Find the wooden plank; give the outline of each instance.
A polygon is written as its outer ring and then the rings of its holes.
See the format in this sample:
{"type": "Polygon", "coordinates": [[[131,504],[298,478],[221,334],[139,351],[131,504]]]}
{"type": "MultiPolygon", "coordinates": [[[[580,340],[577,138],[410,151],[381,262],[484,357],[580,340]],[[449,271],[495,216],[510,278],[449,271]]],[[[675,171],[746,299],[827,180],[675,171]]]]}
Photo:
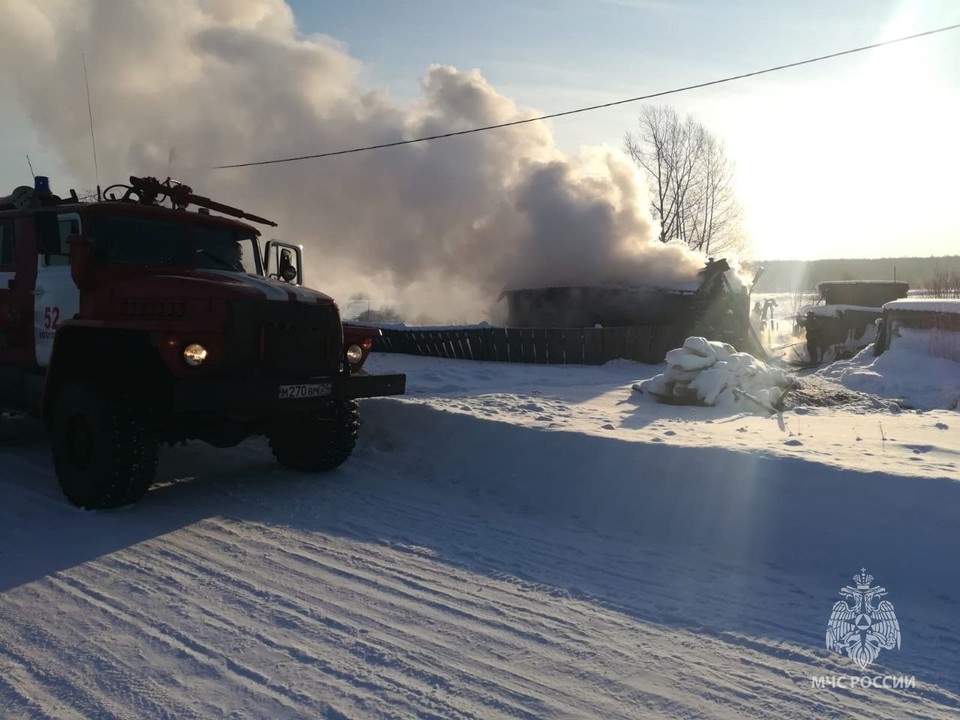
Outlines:
{"type": "Polygon", "coordinates": [[[640,348],[642,361],[648,363],[661,362],[662,358],[655,360],[655,356],[652,350],[654,346],[654,336],[657,326],[653,325],[644,326],[644,331],[641,340],[641,344],[640,348]]]}
{"type": "Polygon", "coordinates": [[[434,353],[434,344],[429,332],[425,330],[419,330],[420,340],[420,354],[428,357],[432,357],[434,353]]]}
{"type": "Polygon", "coordinates": [[[460,351],[459,357],[465,360],[473,360],[473,352],[470,348],[470,343],[469,330],[457,330],[457,341],[460,351]]]}
{"type": "Polygon", "coordinates": [[[488,338],[484,329],[476,329],[478,341],[475,353],[475,359],[483,361],[487,361],[489,357],[488,338]]]}
{"type": "Polygon", "coordinates": [[[630,360],[637,360],[640,353],[638,346],[638,341],[641,327],[637,326],[624,327],[624,345],[623,358],[630,360]]]}
{"type": "Polygon", "coordinates": [[[433,341],[435,345],[437,356],[440,357],[446,358],[450,357],[450,353],[446,344],[447,338],[447,331],[432,331],[432,332],[433,341]]]}
{"type": "Polygon", "coordinates": [[[484,328],[482,331],[482,335],[484,339],[485,360],[493,362],[497,360],[497,357],[495,345],[495,333],[493,328],[484,328]]]}
{"type": "Polygon", "coordinates": [[[508,328],[505,330],[508,349],[508,361],[515,363],[523,362],[522,355],[522,331],[516,328],[508,328]]]}
{"type": "Polygon", "coordinates": [[[539,363],[543,362],[543,356],[547,353],[545,346],[543,333],[545,332],[539,328],[531,328],[527,331],[530,335],[530,346],[533,356],[530,362],[539,363]]]}
{"type": "Polygon", "coordinates": [[[650,326],[645,325],[626,328],[625,347],[625,352],[624,357],[631,360],[642,362],[646,362],[649,355],[649,340],[650,326]]]}
{"type": "Polygon", "coordinates": [[[476,340],[473,346],[473,359],[481,361],[487,360],[488,355],[487,346],[487,339],[483,330],[483,329],[478,328],[473,330],[476,340]]]}
{"type": "Polygon", "coordinates": [[[391,331],[390,344],[390,352],[408,353],[410,344],[408,332],[404,331],[391,331]]]}
{"type": "Polygon", "coordinates": [[[443,332],[444,338],[444,342],[443,344],[449,354],[449,356],[456,360],[463,360],[463,353],[460,349],[460,330],[446,330],[443,332]]]}
{"type": "Polygon", "coordinates": [[[625,358],[625,343],[626,333],[625,328],[619,327],[614,328],[603,328],[601,336],[602,338],[602,351],[604,362],[615,359],[625,358]]]}
{"type": "Polygon", "coordinates": [[[374,348],[377,344],[378,339],[385,352],[392,353],[398,352],[399,343],[402,342],[404,336],[402,332],[394,331],[384,331],[380,338],[376,338],[374,341],[374,348]]]}
{"type": "Polygon", "coordinates": [[[628,334],[626,351],[629,358],[635,361],[644,362],[648,356],[649,331],[649,326],[645,325],[632,328],[632,334],[628,334]]]}
{"type": "Polygon", "coordinates": [[[396,353],[407,353],[410,343],[408,333],[405,331],[391,331],[389,341],[389,351],[396,353]]]}
{"type": "Polygon", "coordinates": [[[656,364],[663,361],[663,356],[658,357],[656,350],[655,338],[658,326],[653,325],[643,326],[643,331],[640,342],[640,355],[638,359],[642,362],[656,364]]]}
{"type": "Polygon", "coordinates": [[[534,363],[536,360],[535,345],[536,341],[532,330],[528,329],[520,329],[521,349],[521,362],[526,363],[534,363]]]}
{"type": "Polygon", "coordinates": [[[494,328],[492,331],[494,354],[496,361],[505,362],[509,360],[508,348],[506,330],[503,328],[494,328]]]}
{"type": "Polygon", "coordinates": [[[424,346],[425,354],[432,357],[441,357],[437,344],[437,340],[434,331],[423,331],[422,333],[424,341],[424,346]]]}
{"type": "Polygon", "coordinates": [[[583,330],[575,328],[562,329],[563,339],[563,346],[564,360],[566,364],[584,364],[584,349],[583,330]]]}
{"type": "Polygon", "coordinates": [[[409,331],[397,331],[393,341],[395,350],[402,353],[409,354],[415,354],[415,344],[409,331]]]}
{"type": "Polygon", "coordinates": [[[404,333],[404,342],[403,346],[405,354],[420,355],[417,333],[416,331],[409,330],[404,333]]]}
{"type": "Polygon", "coordinates": [[[652,343],[650,355],[648,362],[655,364],[664,362],[666,353],[671,349],[681,346],[690,330],[685,323],[674,323],[656,326],[655,341],[652,343]]]}
{"type": "Polygon", "coordinates": [[[440,330],[441,331],[435,331],[436,340],[437,338],[438,349],[444,358],[454,358],[450,342],[451,336],[450,331],[440,330]]]}
{"type": "Polygon", "coordinates": [[[602,329],[598,328],[583,328],[584,348],[584,363],[590,365],[598,365],[604,363],[603,354],[602,329]]]}
{"type": "Polygon", "coordinates": [[[469,357],[473,360],[478,360],[482,358],[480,333],[475,329],[469,329],[465,331],[466,342],[469,346],[469,357]]]}
{"type": "Polygon", "coordinates": [[[532,351],[533,357],[531,362],[538,363],[544,363],[546,353],[545,330],[538,328],[531,328],[529,332],[531,340],[532,351]]]}
{"type": "Polygon", "coordinates": [[[396,331],[392,340],[393,351],[408,354],[413,354],[410,348],[412,344],[410,337],[410,331],[396,331]]]}
{"type": "Polygon", "coordinates": [[[465,336],[465,331],[461,329],[455,329],[450,332],[449,346],[453,357],[457,359],[469,359],[469,354],[465,336]]]}
{"type": "Polygon", "coordinates": [[[669,344],[668,337],[668,329],[666,325],[657,325],[652,328],[646,362],[653,364],[663,361],[666,353],[670,348],[665,346],[669,344]]]}
{"type": "Polygon", "coordinates": [[[445,345],[450,357],[454,359],[462,359],[462,353],[459,344],[459,331],[456,329],[449,329],[451,330],[444,331],[445,345]]]}
{"type": "Polygon", "coordinates": [[[545,333],[546,362],[553,364],[561,364],[565,363],[564,350],[563,330],[559,329],[547,329],[545,333]]]}
{"type": "Polygon", "coordinates": [[[418,354],[424,356],[430,356],[430,351],[427,337],[427,333],[424,331],[417,331],[416,335],[417,341],[418,354]]]}

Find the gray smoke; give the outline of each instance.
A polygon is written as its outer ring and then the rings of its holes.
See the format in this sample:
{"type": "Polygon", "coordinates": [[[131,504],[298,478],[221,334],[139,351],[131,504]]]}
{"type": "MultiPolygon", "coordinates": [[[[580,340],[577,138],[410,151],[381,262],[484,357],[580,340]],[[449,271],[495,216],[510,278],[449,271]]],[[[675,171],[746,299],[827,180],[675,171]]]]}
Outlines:
{"type": "Polygon", "coordinates": [[[360,87],[361,64],[331,37],[301,35],[289,7],[281,0],[0,0],[0,57],[43,142],[56,149],[76,177],[92,177],[81,55],[85,51],[95,114],[101,177],[115,183],[134,173],[179,178],[200,193],[278,221],[281,227],[264,233],[306,245],[308,283],[342,299],[359,290],[401,307],[408,315],[425,314],[437,320],[479,320],[504,288],[603,282],[666,285],[691,280],[703,261],[683,249],[657,244],[643,185],[630,161],[616,148],[593,148],[571,157],[557,150],[548,125],[539,123],[365,154],[240,170],[212,171],[214,165],[381,143],[535,116],[496,92],[476,70],[465,72],[439,65],[426,70],[420,99],[403,105],[382,91],[360,87]]]}

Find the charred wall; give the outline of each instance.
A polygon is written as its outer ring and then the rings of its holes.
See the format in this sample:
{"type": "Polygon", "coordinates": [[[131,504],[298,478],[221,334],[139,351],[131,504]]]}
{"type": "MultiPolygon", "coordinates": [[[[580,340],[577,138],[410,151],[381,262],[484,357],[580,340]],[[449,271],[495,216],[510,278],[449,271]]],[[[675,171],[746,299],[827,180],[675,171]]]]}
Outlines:
{"type": "Polygon", "coordinates": [[[689,318],[694,302],[694,294],[643,289],[586,286],[582,287],[557,287],[508,291],[504,293],[507,302],[508,326],[522,328],[581,328],[597,326],[616,327],[669,324],[689,318]]]}

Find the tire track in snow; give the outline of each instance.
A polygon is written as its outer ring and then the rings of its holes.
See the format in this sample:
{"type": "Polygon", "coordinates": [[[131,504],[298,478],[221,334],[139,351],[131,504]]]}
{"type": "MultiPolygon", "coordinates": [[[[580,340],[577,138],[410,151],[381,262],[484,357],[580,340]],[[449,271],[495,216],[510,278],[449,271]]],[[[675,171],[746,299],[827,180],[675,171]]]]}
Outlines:
{"type": "Polygon", "coordinates": [[[131,629],[135,635],[145,636],[188,658],[197,665],[214,674],[244,687],[254,686],[256,695],[260,695],[268,698],[284,709],[301,713],[314,702],[310,697],[275,684],[258,671],[236,662],[223,653],[192,638],[162,620],[151,621],[141,617],[135,611],[75,578],[64,575],[48,579],[52,585],[86,603],[95,609],[111,615],[114,620],[131,629]]]}
{"type": "MultiPolygon", "coordinates": [[[[462,584],[469,575],[466,570],[447,559],[439,563],[431,551],[393,541],[381,541],[377,544],[365,543],[370,558],[365,564],[373,570],[392,573],[403,578],[413,587],[427,572],[431,577],[441,580],[446,587],[462,584]],[[396,563],[395,553],[402,553],[407,562],[396,563]],[[409,572],[404,569],[409,565],[409,572]]],[[[538,625],[552,636],[559,632],[579,633],[580,627],[575,623],[557,615],[539,611],[538,607],[525,603],[515,602],[514,594],[502,593],[494,607],[477,595],[470,596],[474,607],[482,608],[512,625],[519,616],[528,625],[532,623],[538,625]]],[[[321,554],[337,555],[337,551],[325,545],[318,545],[307,536],[299,538],[299,546],[304,550],[300,554],[308,558],[321,554]]],[[[284,547],[290,543],[283,534],[268,526],[262,526],[262,535],[274,545],[284,547]]],[[[346,537],[356,537],[356,526],[348,522],[351,532],[343,532],[346,537]]],[[[461,602],[467,599],[461,592],[455,595],[446,594],[448,598],[456,597],[461,602]]],[[[439,583],[431,581],[429,587],[436,588],[439,583]]],[[[385,529],[382,525],[377,527],[382,534],[385,529]]],[[[408,519],[412,513],[408,512],[403,516],[408,519]]],[[[504,579],[510,579],[509,575],[503,574],[504,579]]],[[[346,555],[340,555],[342,563],[346,555]]],[[[476,538],[475,532],[469,536],[476,538]]],[[[337,531],[341,528],[330,528],[337,531]]]]}
{"type": "MultiPolygon", "coordinates": [[[[462,589],[464,584],[476,584],[472,576],[462,569],[417,553],[409,553],[402,548],[404,562],[398,564],[395,546],[365,543],[362,572],[357,571],[357,576],[374,585],[384,576],[398,579],[404,591],[398,596],[411,601],[413,607],[423,607],[422,596],[436,595],[444,600],[437,608],[448,610],[453,603],[468,604],[473,614],[467,615],[470,620],[479,620],[494,631],[508,631],[514,634],[520,633],[522,639],[546,646],[557,645],[557,641],[582,642],[589,638],[575,620],[567,620],[557,615],[539,611],[540,607],[516,592],[517,580],[505,575],[501,582],[491,583],[487,577],[481,589],[491,590],[494,595],[465,594],[462,589]],[[557,629],[576,633],[558,637],[557,629]],[[522,624],[528,628],[521,631],[516,624],[522,624]],[[493,615],[492,619],[485,619],[482,614],[493,615]],[[531,622],[542,626],[538,629],[531,626],[531,622]],[[445,588],[459,588],[456,593],[445,588]]],[[[301,539],[299,543],[303,550],[291,551],[289,538],[286,543],[269,528],[263,527],[263,531],[270,539],[274,552],[289,553],[295,560],[315,564],[328,572],[332,566],[338,572],[351,572],[346,567],[356,562],[356,557],[326,543],[322,547],[301,539]],[[337,561],[336,566],[319,560],[320,555],[337,561]]]]}
{"type": "MultiPolygon", "coordinates": [[[[397,563],[395,558],[381,558],[375,545],[366,545],[363,565],[357,565],[355,555],[332,546],[321,549],[304,541],[296,551],[280,539],[272,540],[262,536],[254,541],[264,544],[274,552],[285,556],[292,564],[305,566],[318,572],[343,578],[396,597],[397,601],[410,606],[424,606],[453,615],[477,628],[487,625],[492,631],[507,630],[519,636],[519,642],[551,643],[547,635],[526,625],[522,629],[507,622],[508,614],[506,609],[479,601],[461,592],[449,592],[444,588],[468,581],[465,573],[442,572],[445,566],[436,562],[417,564],[419,556],[410,553],[411,571],[405,571],[405,564],[397,563]],[[430,568],[430,580],[420,573],[430,568]],[[495,618],[483,617],[484,611],[495,618]],[[393,582],[381,582],[387,577],[393,582]]],[[[530,608],[514,604],[511,610],[521,613],[528,613],[530,608]]],[[[304,576],[311,577],[313,573],[305,572],[304,576]]]]}
{"type": "MultiPolygon", "coordinates": [[[[388,617],[395,618],[395,613],[383,605],[383,599],[391,600],[389,592],[368,577],[362,579],[358,592],[347,597],[345,602],[339,604],[320,597],[311,598],[306,601],[321,605],[329,613],[352,616],[355,628],[379,626],[385,634],[380,639],[407,635],[405,645],[391,648],[391,652],[405,654],[407,659],[424,655],[418,646],[428,645],[431,651],[441,656],[461,653],[460,638],[465,628],[461,616],[454,613],[456,621],[446,623],[446,633],[451,638],[445,642],[436,637],[436,616],[424,619],[419,614],[405,622],[410,626],[407,630],[382,618],[386,608],[388,617]],[[349,606],[370,609],[371,602],[375,602],[378,616],[358,614],[349,606]],[[423,625],[430,625],[434,635],[429,640],[414,632],[423,625]]],[[[489,663],[469,673],[460,673],[463,680],[477,682],[477,678],[504,672],[499,663],[489,663]]],[[[342,595],[352,575],[346,569],[325,565],[322,571],[335,577],[338,594],[342,595]]],[[[484,706],[494,707],[511,715],[524,715],[529,711],[516,708],[504,708],[501,701],[494,702],[488,697],[478,697],[484,706]]],[[[405,597],[400,606],[408,613],[423,606],[417,598],[405,597]]],[[[515,701],[525,704],[540,704],[536,697],[524,692],[513,697],[515,701]]],[[[436,662],[430,662],[430,656],[422,657],[428,671],[444,684],[443,675],[436,675],[436,662]]],[[[498,638],[484,635],[478,640],[485,648],[497,646],[498,638]]],[[[319,581],[316,575],[301,575],[304,581],[326,587],[331,585],[319,581]]],[[[484,681],[482,685],[503,695],[505,686],[484,681]]],[[[505,655],[515,655],[524,651],[526,645],[518,644],[508,649],[505,655]]],[[[427,606],[433,610],[450,610],[448,606],[434,602],[427,606]]],[[[563,693],[562,688],[548,688],[558,695],[563,693]]],[[[227,574],[228,582],[232,582],[234,575],[227,574]]],[[[290,581],[287,585],[294,586],[301,583],[290,581]]],[[[337,626],[343,626],[345,621],[338,621],[337,626]]],[[[275,575],[271,567],[268,576],[275,575]]],[[[516,678],[527,682],[527,678],[516,678]]]]}
{"type": "MultiPolygon", "coordinates": [[[[193,538],[185,538],[185,550],[195,555],[198,548],[203,548],[207,543],[199,542],[193,538]]],[[[543,661],[562,666],[570,662],[570,658],[566,657],[552,658],[542,658],[543,661]]],[[[546,693],[548,697],[551,694],[558,694],[555,683],[552,688],[537,687],[536,690],[540,693],[546,693]]],[[[186,558],[178,558],[174,557],[172,561],[174,565],[182,565],[186,562],[186,558]]],[[[504,688],[498,688],[495,682],[491,688],[491,692],[503,694],[504,688]]],[[[370,625],[372,621],[370,618],[359,617],[358,623],[370,625]]],[[[482,668],[480,673],[473,672],[473,674],[486,675],[490,675],[490,668],[482,668]]],[[[241,575],[246,574],[235,568],[229,570],[237,575],[241,575]]],[[[500,653],[500,655],[509,657],[510,654],[517,655],[517,650],[512,650],[511,653],[500,653]]],[[[454,624],[451,628],[451,632],[459,632],[458,627],[454,624]]],[[[480,640],[481,645],[493,644],[486,640],[480,640]]],[[[452,652],[449,646],[443,651],[449,655],[452,652]]],[[[255,599],[261,601],[265,600],[261,594],[255,599]]],[[[530,680],[523,678],[522,681],[529,684],[530,680]]],[[[227,581],[230,582],[231,575],[227,574],[227,581]]],[[[455,654],[458,650],[459,649],[455,647],[452,650],[455,654]]],[[[420,638],[413,637],[413,641],[417,642],[420,638]]],[[[139,547],[145,548],[150,544],[145,544],[139,547]]],[[[200,571],[201,575],[204,571],[201,566],[200,571]]],[[[257,578],[253,578],[252,582],[257,582],[257,578]]],[[[249,542],[248,538],[245,542],[245,544],[249,542]]],[[[459,582],[461,578],[455,578],[459,582]]],[[[493,669],[495,674],[496,669],[495,666],[493,669]]],[[[198,579],[202,580],[205,579],[201,577],[198,579]]],[[[459,650],[462,653],[462,647],[459,650]]],[[[154,555],[155,559],[158,556],[154,555]]],[[[502,680],[497,681],[502,683],[502,680]]],[[[538,711],[538,714],[543,714],[538,711]]],[[[255,567],[259,564],[258,562],[255,567]]]]}
{"type": "MultiPolygon", "coordinates": [[[[292,610],[289,602],[276,603],[282,595],[272,590],[257,592],[251,583],[237,583],[219,571],[210,572],[210,567],[163,549],[154,555],[169,574],[164,577],[164,582],[174,584],[174,590],[190,587],[190,580],[203,580],[206,590],[224,592],[215,600],[219,606],[230,605],[231,613],[219,612],[209,604],[191,606],[190,621],[200,620],[205,630],[223,631],[225,637],[241,637],[246,641],[253,641],[283,657],[270,664],[274,666],[297,663],[324,675],[323,693],[334,692],[340,696],[358,702],[365,696],[359,693],[398,692],[400,696],[413,695],[430,705],[429,684],[419,687],[384,684],[383,664],[365,673],[339,668],[303,644],[288,637],[291,632],[307,632],[324,647],[353,644],[352,650],[361,641],[341,623],[326,623],[323,618],[308,618],[302,608],[292,610]],[[319,635],[317,626],[339,631],[319,635]],[[186,583],[177,578],[176,574],[185,575],[186,583]]],[[[460,716],[455,707],[447,706],[438,709],[438,718],[460,716]]],[[[435,675],[426,682],[445,683],[443,675],[435,675]]],[[[422,713],[423,704],[408,707],[411,713],[418,707],[422,713]]],[[[359,659],[373,659],[374,652],[359,659]]],[[[384,707],[379,711],[389,713],[390,707],[384,707]]],[[[121,567],[125,561],[117,560],[115,564],[121,567]]]]}
{"type": "MultiPolygon", "coordinates": [[[[0,650],[30,676],[31,686],[27,694],[37,702],[45,715],[58,718],[65,714],[64,702],[80,718],[169,717],[167,707],[155,701],[160,693],[147,690],[138,673],[127,668],[123,662],[104,663],[104,656],[116,659],[107,648],[95,646],[76,630],[58,627],[55,634],[35,623],[37,605],[18,613],[21,617],[16,625],[17,637],[11,639],[4,636],[0,650]],[[49,696],[46,678],[59,677],[55,699],[49,696]],[[46,651],[40,658],[27,650],[42,646],[46,651]],[[74,636],[69,642],[63,635],[74,636]],[[56,706],[55,711],[48,708],[49,704],[56,706]]],[[[45,594],[40,600],[54,599],[45,594]]]]}
{"type": "MultiPolygon", "coordinates": [[[[0,716],[6,720],[15,720],[19,718],[56,718],[60,720],[85,720],[87,716],[61,699],[46,692],[43,679],[50,676],[50,672],[42,672],[37,667],[35,659],[22,654],[6,650],[8,644],[5,639],[0,647],[0,716]]],[[[90,707],[96,707],[91,702],[90,707]]]]}
{"type": "MultiPolygon", "coordinates": [[[[768,663],[775,667],[777,662],[784,659],[782,649],[778,648],[771,644],[756,645],[752,649],[771,654],[768,663]]],[[[797,656],[795,660],[801,662],[805,667],[815,666],[822,662],[823,651],[817,655],[809,653],[797,656]]],[[[734,647],[736,652],[740,653],[748,649],[736,643],[734,647]]],[[[631,626],[630,618],[626,618],[623,623],[624,629],[631,626]]],[[[729,645],[730,638],[718,638],[729,645]]],[[[630,650],[623,652],[624,657],[630,657],[630,650]]],[[[725,568],[718,568],[719,573],[725,572],[725,568]]],[[[678,663],[683,662],[683,658],[677,658],[678,663]]],[[[649,596],[651,593],[643,593],[642,596],[649,596]]],[[[690,568],[690,572],[695,572],[696,568],[690,568]]],[[[419,560],[423,560],[423,556],[418,555],[419,560]]],[[[934,714],[936,714],[936,708],[932,707],[934,714]]],[[[312,539],[314,535],[305,535],[312,539]]],[[[745,713],[749,715],[749,711],[745,709],[745,713]]],[[[750,610],[749,605],[744,608],[750,610]]],[[[304,537],[299,534],[295,537],[304,537]]],[[[679,567],[678,572],[683,570],[679,567]]],[[[663,562],[668,562],[665,558],[663,562]]],[[[566,612],[570,608],[565,608],[566,612]]],[[[736,662],[741,661],[737,658],[736,662]]]]}
{"type": "MultiPolygon", "coordinates": [[[[621,655],[624,659],[629,660],[633,659],[630,653],[622,651],[616,654],[621,655]]],[[[561,665],[564,663],[557,663],[556,658],[550,660],[551,665],[561,665]]],[[[251,542],[249,537],[244,539],[245,543],[251,542]]],[[[586,714],[589,714],[589,710],[584,711],[582,709],[581,712],[586,712],[586,714]]],[[[566,611],[571,608],[567,607],[563,609],[566,611]]],[[[588,679],[582,676],[581,675],[581,679],[588,679]]]]}
{"type": "MultiPolygon", "coordinates": [[[[153,556],[155,560],[166,554],[172,562],[167,568],[176,568],[176,572],[183,572],[184,568],[191,566],[190,558],[185,557],[170,556],[169,550],[164,548],[158,551],[154,549],[153,556]]],[[[209,570],[207,566],[197,564],[198,572],[191,580],[205,580],[209,570]]],[[[107,582],[110,576],[109,572],[101,570],[97,572],[103,576],[91,579],[98,585],[107,582]]],[[[259,593],[254,597],[254,601],[272,600],[274,596],[265,597],[263,593],[259,593]]],[[[267,625],[276,625],[277,618],[275,614],[267,617],[267,625]]],[[[192,540],[187,547],[188,552],[195,553],[197,546],[192,540]]],[[[163,585],[167,584],[176,579],[169,574],[163,577],[163,585]]],[[[88,573],[96,571],[96,564],[89,564],[86,569],[88,573]]],[[[192,584],[188,582],[174,590],[185,590],[192,584]]],[[[435,682],[444,682],[444,677],[441,675],[436,677],[435,682]]],[[[205,612],[207,608],[194,606],[193,609],[205,612]]],[[[242,618],[249,621],[250,615],[245,613],[242,618]]],[[[246,636],[250,636],[250,629],[245,629],[246,636]]],[[[450,716],[447,711],[439,717],[450,716]]],[[[231,577],[226,577],[227,583],[231,583],[231,577]]],[[[297,655],[294,647],[292,654],[297,655]]],[[[248,610],[255,606],[250,607],[243,610],[248,610]]]]}

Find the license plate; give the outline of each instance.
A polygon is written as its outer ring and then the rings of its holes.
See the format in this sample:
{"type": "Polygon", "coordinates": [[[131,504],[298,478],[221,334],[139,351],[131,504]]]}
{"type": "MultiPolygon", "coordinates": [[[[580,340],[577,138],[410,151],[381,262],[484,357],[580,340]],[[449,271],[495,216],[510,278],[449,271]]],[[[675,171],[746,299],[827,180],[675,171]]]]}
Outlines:
{"type": "Polygon", "coordinates": [[[321,384],[305,384],[285,385],[279,386],[279,399],[283,400],[288,399],[306,399],[326,396],[330,394],[333,386],[329,383],[323,383],[321,384]]]}

